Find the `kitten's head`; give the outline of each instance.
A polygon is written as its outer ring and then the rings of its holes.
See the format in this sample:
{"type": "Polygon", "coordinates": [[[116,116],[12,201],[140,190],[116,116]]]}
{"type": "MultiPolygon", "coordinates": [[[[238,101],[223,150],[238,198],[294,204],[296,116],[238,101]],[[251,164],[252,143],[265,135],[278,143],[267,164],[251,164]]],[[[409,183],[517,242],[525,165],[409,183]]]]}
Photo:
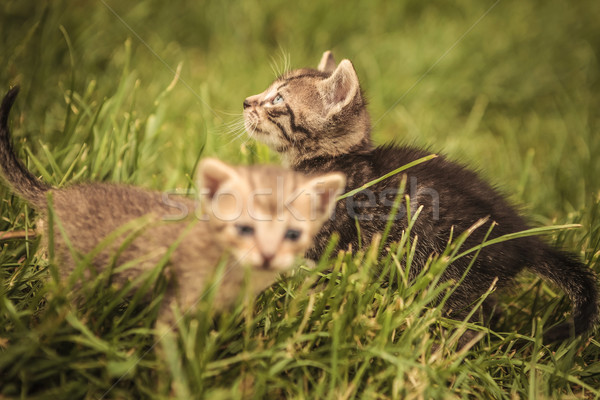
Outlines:
{"type": "Polygon", "coordinates": [[[209,223],[217,241],[226,248],[239,264],[249,265],[256,270],[282,271],[290,267],[296,257],[304,254],[311,245],[314,236],[329,217],[335,207],[336,199],[345,186],[345,177],[340,172],[316,176],[308,176],[278,167],[264,166],[233,167],[215,159],[204,159],[199,167],[199,176],[203,207],[209,219],[209,223]]]}
{"type": "Polygon", "coordinates": [[[370,121],[364,98],[361,92],[358,77],[350,60],[342,60],[337,67],[330,51],[323,53],[322,59],[317,69],[300,69],[289,72],[278,78],[262,93],[246,98],[243,104],[246,130],[250,136],[264,143],[282,155],[285,161],[293,166],[303,160],[320,156],[335,156],[370,145],[370,121]]]}

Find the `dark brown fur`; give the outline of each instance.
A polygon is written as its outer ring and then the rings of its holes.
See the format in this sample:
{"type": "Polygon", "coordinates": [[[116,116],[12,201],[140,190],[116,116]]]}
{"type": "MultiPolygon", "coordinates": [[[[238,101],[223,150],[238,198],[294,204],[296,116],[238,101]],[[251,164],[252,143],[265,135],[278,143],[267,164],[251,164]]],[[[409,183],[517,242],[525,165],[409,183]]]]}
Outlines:
{"type": "MultiPolygon", "coordinates": [[[[320,71],[298,70],[279,78],[262,94],[249,97],[244,103],[246,126],[250,134],[280,152],[284,161],[298,171],[309,173],[341,171],[347,174],[347,191],[361,186],[399,167],[429,154],[425,151],[411,147],[392,144],[376,147],[371,144],[369,117],[355,71],[348,60],[342,61],[337,67],[330,52],[326,52],[319,66],[320,71]],[[297,133],[289,122],[293,119],[303,121],[304,130],[297,133]],[[285,136],[272,127],[277,124],[287,131],[285,136]],[[271,122],[263,116],[280,112],[271,122]]],[[[411,233],[418,241],[412,273],[416,274],[423,266],[430,255],[444,250],[453,231],[455,236],[465,231],[482,218],[489,218],[486,223],[470,235],[463,247],[468,249],[482,243],[490,225],[496,223],[488,239],[529,229],[528,224],[502,196],[473,172],[441,156],[408,170],[405,194],[409,195],[413,214],[422,205],[422,211],[411,233]]],[[[462,318],[470,311],[471,307],[490,287],[496,278],[498,288],[509,286],[520,271],[526,267],[562,288],[572,301],[574,324],[565,323],[549,329],[543,337],[549,342],[570,338],[572,330],[577,335],[591,330],[598,320],[598,289],[595,275],[571,254],[552,248],[537,237],[526,237],[483,248],[469,272],[446,304],[447,311],[455,318],[462,318]]],[[[317,237],[307,256],[316,259],[321,255],[333,231],[340,234],[340,249],[357,248],[359,243],[354,217],[359,219],[362,244],[368,244],[376,234],[384,230],[401,177],[396,175],[338,204],[334,219],[327,222],[317,237]]],[[[471,255],[453,262],[444,273],[443,279],[460,281],[472,260],[471,255]]],[[[391,228],[389,240],[399,240],[407,225],[406,213],[401,213],[391,228]]]]}

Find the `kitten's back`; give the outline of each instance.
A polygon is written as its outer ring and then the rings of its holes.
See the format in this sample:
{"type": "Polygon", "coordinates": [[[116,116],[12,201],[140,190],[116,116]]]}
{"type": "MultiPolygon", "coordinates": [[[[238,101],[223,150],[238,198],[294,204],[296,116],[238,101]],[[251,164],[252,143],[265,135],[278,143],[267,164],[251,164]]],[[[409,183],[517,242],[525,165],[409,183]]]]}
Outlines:
{"type": "MultiPolygon", "coordinates": [[[[272,83],[263,93],[248,97],[244,103],[244,118],[249,135],[263,142],[279,153],[296,170],[307,173],[316,172],[343,171],[348,175],[346,191],[358,188],[428,154],[419,149],[391,144],[374,148],[371,144],[368,113],[356,73],[350,61],[344,60],[336,65],[331,52],[326,52],[319,64],[319,71],[301,70],[293,71],[272,83]],[[317,99],[311,99],[310,93],[318,93],[317,99]]],[[[526,230],[528,225],[498,191],[463,166],[439,156],[434,159],[408,169],[405,192],[399,195],[409,195],[412,216],[419,207],[423,208],[410,233],[418,239],[410,272],[416,273],[424,266],[431,254],[442,253],[451,238],[465,231],[485,217],[487,222],[470,234],[463,246],[466,250],[478,245],[485,240],[526,230]]],[[[525,266],[558,285],[569,295],[573,306],[574,326],[562,324],[547,332],[547,340],[568,339],[572,327],[576,334],[587,331],[597,323],[599,314],[597,281],[593,272],[574,257],[553,249],[537,237],[523,237],[484,247],[472,264],[473,253],[454,261],[444,273],[443,279],[461,282],[445,305],[453,317],[462,319],[497,278],[497,287],[509,286],[525,266]]],[[[325,224],[307,255],[319,259],[332,232],[339,232],[339,247],[356,249],[361,242],[364,246],[386,228],[397,188],[400,184],[401,175],[394,175],[338,204],[335,219],[325,224]]],[[[397,219],[392,225],[387,240],[399,241],[408,226],[405,210],[396,214],[397,219]]]]}
{"type": "Polygon", "coordinates": [[[345,178],[340,172],[316,176],[307,176],[277,167],[233,167],[215,159],[202,159],[198,169],[201,210],[197,206],[199,201],[124,185],[103,183],[78,184],[62,188],[52,188],[39,180],[24,168],[13,152],[8,125],[8,114],[18,91],[14,88],[5,96],[0,109],[0,167],[3,175],[15,192],[29,202],[42,216],[38,228],[44,225],[48,245],[52,246],[61,276],[66,277],[78,266],[84,266],[84,279],[109,268],[113,284],[121,285],[152,268],[168,266],[171,277],[162,315],[169,320],[173,301],[181,306],[192,306],[196,301],[222,258],[228,260],[225,281],[226,290],[217,293],[216,301],[218,306],[226,305],[235,297],[242,283],[246,268],[250,268],[252,288],[256,292],[273,283],[277,275],[291,266],[295,257],[304,253],[314,237],[335,206],[335,200],[345,186],[345,178]]]}

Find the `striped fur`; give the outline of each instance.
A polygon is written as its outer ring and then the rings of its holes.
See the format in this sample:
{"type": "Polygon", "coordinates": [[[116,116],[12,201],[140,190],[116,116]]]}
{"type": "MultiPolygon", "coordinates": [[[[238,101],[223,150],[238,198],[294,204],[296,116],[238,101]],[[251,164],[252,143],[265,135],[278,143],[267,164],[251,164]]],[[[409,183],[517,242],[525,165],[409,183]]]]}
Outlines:
{"type": "MultiPolygon", "coordinates": [[[[359,187],[401,166],[425,156],[428,152],[410,147],[391,144],[375,147],[371,144],[369,117],[356,73],[348,59],[336,66],[331,52],[325,52],[317,70],[298,69],[279,78],[263,93],[247,98],[244,105],[246,127],[250,135],[272,147],[297,171],[308,173],[344,172],[347,176],[347,191],[359,187]]],[[[492,223],[497,223],[488,239],[528,229],[528,224],[497,191],[471,171],[439,155],[433,160],[409,169],[406,175],[408,184],[404,193],[397,193],[401,176],[395,175],[336,205],[335,218],[327,222],[317,236],[306,256],[317,259],[321,256],[333,232],[339,233],[339,249],[357,249],[360,243],[367,246],[377,233],[381,233],[387,224],[393,202],[388,195],[409,195],[412,214],[421,206],[421,212],[410,233],[418,239],[410,273],[413,277],[420,271],[431,255],[443,251],[451,237],[468,230],[479,220],[488,219],[486,223],[471,234],[463,245],[466,250],[482,243],[492,223]],[[360,225],[360,239],[357,234],[356,222],[360,225]]],[[[510,286],[516,275],[526,267],[535,273],[557,285],[569,295],[573,310],[573,323],[560,324],[545,332],[544,339],[549,342],[568,339],[573,331],[577,335],[593,330],[599,318],[597,281],[594,272],[571,255],[553,248],[537,237],[526,237],[483,248],[471,266],[472,254],[451,263],[441,279],[459,281],[468,272],[445,305],[449,316],[460,319],[466,316],[475,302],[494,284],[499,288],[510,286]]],[[[407,212],[401,210],[389,233],[389,241],[398,241],[407,227],[407,212]]],[[[484,304],[483,312],[492,310],[491,302],[484,304]]],[[[463,342],[468,341],[470,335],[465,335],[463,342]]]]}
{"type": "Polygon", "coordinates": [[[335,73],[306,69],[295,70],[280,77],[262,93],[248,98],[244,101],[244,112],[246,129],[251,136],[267,144],[282,155],[285,163],[294,167],[304,160],[319,156],[342,154],[352,150],[370,149],[371,145],[369,137],[370,123],[365,101],[358,84],[358,79],[351,64],[347,60],[340,70],[335,73]],[[282,100],[275,104],[279,95],[282,100]]]}

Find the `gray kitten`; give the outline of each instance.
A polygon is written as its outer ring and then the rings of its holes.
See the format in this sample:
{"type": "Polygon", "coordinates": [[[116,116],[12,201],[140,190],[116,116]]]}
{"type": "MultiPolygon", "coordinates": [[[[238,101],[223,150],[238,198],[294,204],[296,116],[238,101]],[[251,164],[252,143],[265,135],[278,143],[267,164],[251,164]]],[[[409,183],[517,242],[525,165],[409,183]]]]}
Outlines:
{"type": "MultiPolygon", "coordinates": [[[[317,69],[300,69],[288,72],[274,81],[264,92],[247,98],[243,103],[246,128],[249,135],[266,144],[279,153],[284,161],[296,171],[307,173],[345,172],[347,176],[347,190],[355,189],[404,165],[428,155],[428,151],[392,143],[374,147],[370,135],[371,125],[365,99],[352,63],[344,59],[337,66],[331,52],[325,52],[317,69]]],[[[489,221],[471,234],[463,246],[466,250],[482,243],[491,223],[497,223],[488,239],[525,230],[530,227],[500,193],[467,168],[441,156],[406,170],[407,186],[404,195],[409,195],[413,215],[419,206],[424,207],[411,232],[418,240],[411,272],[413,276],[421,270],[430,255],[444,250],[452,233],[462,233],[483,218],[489,221]]],[[[557,285],[567,293],[572,303],[574,324],[564,323],[549,329],[544,336],[545,341],[562,340],[591,330],[598,320],[598,290],[595,274],[572,254],[553,248],[537,237],[526,237],[483,248],[469,271],[473,254],[461,258],[451,264],[444,273],[443,279],[459,281],[468,272],[446,304],[446,310],[451,317],[463,320],[474,304],[490,287],[495,279],[499,288],[510,286],[518,273],[525,267],[557,285]]],[[[359,243],[368,244],[375,234],[384,231],[402,176],[395,175],[337,204],[335,218],[325,224],[306,256],[317,259],[322,253],[332,232],[339,232],[341,249],[357,248],[359,243]],[[356,220],[360,223],[361,239],[357,235],[356,220]]],[[[400,239],[408,223],[405,212],[399,214],[390,232],[389,241],[396,241],[400,239]]],[[[489,315],[494,306],[492,301],[484,303],[484,312],[489,315]]]]}
{"type": "Polygon", "coordinates": [[[280,272],[288,270],[297,256],[303,254],[311,245],[313,237],[334,210],[336,198],[346,183],[342,173],[332,173],[309,176],[276,167],[263,166],[233,167],[215,159],[204,159],[199,166],[199,187],[203,193],[200,211],[195,201],[180,196],[176,201],[162,193],[124,185],[104,183],[77,184],[63,188],[53,188],[32,175],[16,157],[13,151],[8,126],[8,115],[18,92],[18,87],[7,92],[0,109],[0,165],[3,176],[15,192],[37,210],[41,217],[38,223],[38,231],[47,231],[50,215],[54,222],[52,230],[55,254],[62,280],[70,275],[84,257],[91,257],[92,267],[99,271],[114,265],[112,282],[120,286],[155,267],[165,256],[170,257],[165,271],[169,280],[167,292],[158,319],[170,325],[173,321],[172,307],[177,304],[184,312],[196,304],[222,259],[227,259],[224,278],[215,298],[216,307],[226,307],[237,297],[243,283],[246,268],[250,268],[250,284],[254,293],[258,293],[273,283],[280,272]],[[52,199],[51,215],[48,210],[48,196],[52,199]]]}

